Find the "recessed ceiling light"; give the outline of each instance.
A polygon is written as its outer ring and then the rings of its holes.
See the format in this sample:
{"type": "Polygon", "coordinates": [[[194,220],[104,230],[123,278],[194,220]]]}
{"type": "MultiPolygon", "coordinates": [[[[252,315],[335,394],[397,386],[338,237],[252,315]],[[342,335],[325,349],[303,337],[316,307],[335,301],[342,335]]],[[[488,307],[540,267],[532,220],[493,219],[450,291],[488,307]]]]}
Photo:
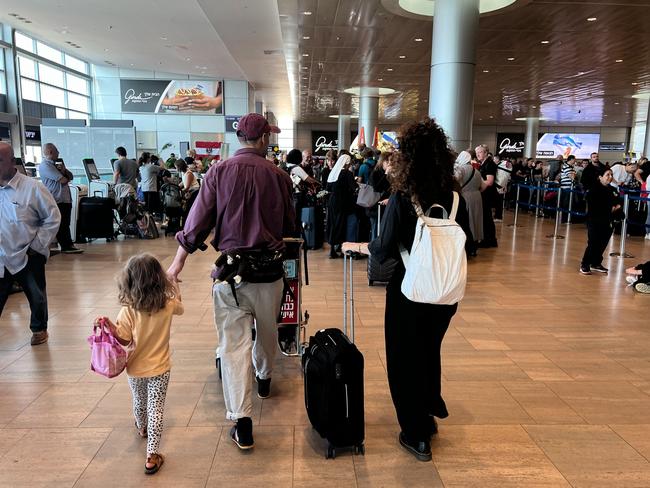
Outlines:
{"type": "Polygon", "coordinates": [[[400,54],[399,59],[406,59],[406,56],[405,55],[401,55],[400,54]]]}
{"type": "Polygon", "coordinates": [[[481,72],[485,73],[489,73],[489,70],[485,69],[481,72]]]}
{"type": "Polygon", "coordinates": [[[535,109],[538,107],[534,105],[533,104],[532,108],[535,109]]]}
{"type": "Polygon", "coordinates": [[[161,40],[166,40],[164,41],[168,40],[168,37],[164,36],[163,36],[160,37],[161,40]]]}
{"type": "Polygon", "coordinates": [[[639,84],[636,82],[631,82],[633,83],[631,84],[635,86],[639,84]]]}
{"type": "Polygon", "coordinates": [[[590,17],[586,19],[589,22],[593,22],[597,20],[597,18],[595,17],[590,17]]]}
{"type": "Polygon", "coordinates": [[[613,104],[618,105],[619,105],[619,102],[616,102],[613,104]]]}
{"type": "Polygon", "coordinates": [[[622,63],[623,61],[623,59],[616,59],[615,62],[618,63],[622,63]]]}
{"type": "Polygon", "coordinates": [[[422,42],[423,40],[423,38],[415,38],[414,41],[417,42],[422,42]]]}
{"type": "Polygon", "coordinates": [[[130,63],[130,66],[134,66],[134,63],[130,63]]]}
{"type": "Polygon", "coordinates": [[[339,36],[337,36],[336,39],[338,41],[342,38],[339,36]]]}
{"type": "Polygon", "coordinates": [[[310,36],[303,36],[303,40],[309,40],[310,38],[310,36]]]}
{"type": "Polygon", "coordinates": [[[525,89],[522,91],[527,92],[529,91],[529,89],[525,89]]]}
{"type": "Polygon", "coordinates": [[[553,84],[556,82],[552,81],[548,81],[547,84],[553,84]]]}
{"type": "Polygon", "coordinates": [[[110,49],[106,48],[105,47],[104,52],[109,52],[109,50],[110,49]]]}
{"type": "Polygon", "coordinates": [[[581,71],[576,74],[579,76],[580,76],[586,73],[583,72],[581,71]]]}
{"type": "Polygon", "coordinates": [[[487,103],[493,103],[493,101],[492,100],[488,100],[487,103]]]}
{"type": "Polygon", "coordinates": [[[490,119],[493,119],[493,116],[489,116],[490,119]]]}
{"type": "Polygon", "coordinates": [[[191,59],[191,57],[186,57],[185,59],[186,61],[190,61],[191,59]]]}
{"type": "Polygon", "coordinates": [[[305,57],[309,57],[309,54],[307,53],[303,53],[302,56],[305,57]]]}
{"type": "Polygon", "coordinates": [[[548,44],[551,42],[547,40],[543,40],[542,39],[541,44],[548,44]]]}
{"type": "Polygon", "coordinates": [[[387,68],[388,73],[389,72],[392,72],[393,70],[393,68],[387,68]]]}
{"type": "Polygon", "coordinates": [[[508,57],[507,60],[509,61],[513,61],[516,59],[513,57],[508,57]]]}
{"type": "Polygon", "coordinates": [[[383,78],[379,78],[376,80],[380,81],[383,81],[383,78]]]}
{"type": "Polygon", "coordinates": [[[304,70],[310,69],[309,68],[305,66],[301,68],[303,69],[304,70]]]}
{"type": "Polygon", "coordinates": [[[312,15],[312,12],[310,11],[304,11],[303,14],[306,15],[312,15]]]}

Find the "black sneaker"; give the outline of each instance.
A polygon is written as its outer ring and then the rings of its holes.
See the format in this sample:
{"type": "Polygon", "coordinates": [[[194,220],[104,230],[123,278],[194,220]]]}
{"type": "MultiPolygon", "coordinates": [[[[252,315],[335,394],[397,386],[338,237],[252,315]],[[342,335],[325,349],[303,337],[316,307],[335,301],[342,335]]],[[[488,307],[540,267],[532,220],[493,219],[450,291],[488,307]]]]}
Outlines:
{"type": "Polygon", "coordinates": [[[252,419],[249,417],[245,417],[237,420],[237,424],[233,426],[230,432],[231,438],[241,450],[248,450],[253,448],[254,444],[252,430],[252,419]]]}
{"type": "Polygon", "coordinates": [[[431,461],[432,457],[430,446],[430,443],[427,441],[418,442],[417,444],[412,444],[407,441],[406,437],[402,431],[399,435],[399,441],[402,446],[408,451],[412,454],[420,461],[426,462],[431,461]]]}
{"type": "Polygon", "coordinates": [[[590,275],[592,274],[589,266],[583,265],[582,264],[579,270],[581,274],[586,275],[590,275]]]}
{"type": "Polygon", "coordinates": [[[608,269],[602,266],[602,263],[601,265],[593,266],[590,267],[591,270],[594,271],[601,273],[608,273],[608,269]]]}
{"type": "Polygon", "coordinates": [[[258,397],[262,399],[267,399],[270,395],[270,390],[271,378],[265,379],[261,379],[256,375],[256,380],[258,384],[258,397]]]}

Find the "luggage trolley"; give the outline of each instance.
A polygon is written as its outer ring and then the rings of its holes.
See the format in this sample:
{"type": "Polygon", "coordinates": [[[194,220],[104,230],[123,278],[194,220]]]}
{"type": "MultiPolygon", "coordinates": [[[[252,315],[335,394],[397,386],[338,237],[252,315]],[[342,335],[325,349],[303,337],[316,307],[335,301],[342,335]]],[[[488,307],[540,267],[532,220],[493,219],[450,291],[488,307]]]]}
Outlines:
{"type": "Polygon", "coordinates": [[[306,330],[309,318],[309,313],[302,310],[302,291],[303,279],[302,260],[305,267],[304,271],[305,285],[309,284],[307,261],[307,252],[304,239],[300,238],[285,238],[286,252],[284,264],[286,282],[281,310],[278,320],[278,341],[281,352],[287,356],[301,356],[305,347],[306,330]]]}
{"type": "MultiPolygon", "coordinates": [[[[302,261],[304,261],[304,284],[309,285],[307,258],[307,251],[304,245],[304,238],[283,238],[286,248],[284,265],[286,285],[283,292],[282,305],[278,320],[278,345],[282,354],[291,357],[301,356],[306,345],[306,330],[309,318],[309,313],[302,310],[302,294],[303,276],[302,261]]],[[[215,352],[215,366],[221,380],[221,366],[218,346],[215,352]]],[[[253,327],[252,332],[253,341],[257,337],[253,327]]]]}

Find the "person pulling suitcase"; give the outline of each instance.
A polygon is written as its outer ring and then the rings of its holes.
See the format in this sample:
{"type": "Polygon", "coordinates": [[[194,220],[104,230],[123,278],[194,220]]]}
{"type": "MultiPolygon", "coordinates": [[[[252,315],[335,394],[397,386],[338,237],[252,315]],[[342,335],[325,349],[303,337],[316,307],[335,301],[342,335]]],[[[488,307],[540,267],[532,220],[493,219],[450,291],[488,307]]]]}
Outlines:
{"type": "Polygon", "coordinates": [[[251,379],[252,375],[251,353],[255,368],[259,397],[265,398],[270,395],[272,369],[278,341],[276,321],[280,311],[284,287],[282,257],[285,246],[282,237],[294,235],[296,218],[292,200],[292,183],[289,174],[264,159],[269,142],[270,133],[279,133],[279,128],[270,125],[262,115],[252,113],[240,118],[237,135],[242,146],[233,157],[209,169],[189,214],[183,230],[175,235],[180,245],[167,274],[176,282],[188,256],[199,249],[208,249],[204,242],[214,228],[213,247],[221,253],[212,276],[215,324],[218,331],[223,393],[228,419],[236,422],[231,431],[231,439],[243,451],[254,447],[252,416],[253,412],[251,379]],[[255,326],[256,338],[253,345],[251,330],[255,326]]]}

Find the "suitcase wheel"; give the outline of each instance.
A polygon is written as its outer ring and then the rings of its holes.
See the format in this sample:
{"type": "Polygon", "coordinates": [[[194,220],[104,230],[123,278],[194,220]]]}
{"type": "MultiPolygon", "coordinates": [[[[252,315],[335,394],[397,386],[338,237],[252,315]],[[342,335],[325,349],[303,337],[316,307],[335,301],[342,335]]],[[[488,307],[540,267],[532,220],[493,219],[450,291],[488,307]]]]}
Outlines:
{"type": "Polygon", "coordinates": [[[369,287],[370,286],[374,286],[374,280],[368,280],[369,287]]]}
{"type": "Polygon", "coordinates": [[[356,446],[354,448],[354,453],[356,454],[365,455],[365,446],[363,443],[356,446]]]}
{"type": "Polygon", "coordinates": [[[330,445],[327,450],[326,459],[335,459],[336,455],[336,452],[334,447],[330,445]]]}

